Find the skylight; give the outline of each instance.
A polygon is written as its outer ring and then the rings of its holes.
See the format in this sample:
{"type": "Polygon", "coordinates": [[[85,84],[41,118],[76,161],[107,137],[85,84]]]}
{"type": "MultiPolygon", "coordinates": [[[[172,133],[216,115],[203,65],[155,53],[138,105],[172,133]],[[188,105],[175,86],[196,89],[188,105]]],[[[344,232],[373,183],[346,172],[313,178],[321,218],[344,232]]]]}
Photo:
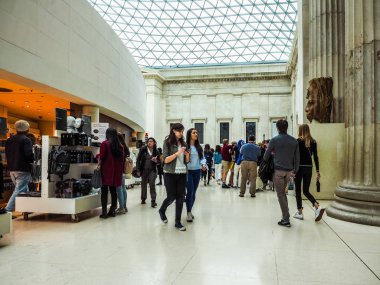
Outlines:
{"type": "Polygon", "coordinates": [[[241,0],[237,1],[227,0],[184,0],[178,1],[164,0],[88,0],[112,28],[124,43],[141,67],[162,68],[213,65],[220,65],[287,62],[290,54],[296,26],[297,14],[297,0],[241,0]]]}

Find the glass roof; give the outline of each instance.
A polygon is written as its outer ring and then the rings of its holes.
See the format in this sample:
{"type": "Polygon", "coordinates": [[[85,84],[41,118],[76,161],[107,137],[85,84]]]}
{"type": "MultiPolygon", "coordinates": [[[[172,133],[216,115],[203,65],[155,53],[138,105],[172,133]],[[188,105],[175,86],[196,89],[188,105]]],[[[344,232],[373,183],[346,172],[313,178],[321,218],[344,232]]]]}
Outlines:
{"type": "Polygon", "coordinates": [[[288,62],[296,27],[297,11],[297,0],[161,0],[88,0],[112,28],[124,43],[140,66],[158,68],[217,65],[288,62]]]}

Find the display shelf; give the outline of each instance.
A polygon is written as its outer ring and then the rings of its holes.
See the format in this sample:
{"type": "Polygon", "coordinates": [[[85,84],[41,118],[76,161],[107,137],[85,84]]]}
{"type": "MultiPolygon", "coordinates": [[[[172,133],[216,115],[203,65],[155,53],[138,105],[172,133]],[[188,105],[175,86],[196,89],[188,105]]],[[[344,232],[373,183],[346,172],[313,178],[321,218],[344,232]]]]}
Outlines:
{"type": "Polygon", "coordinates": [[[4,234],[10,233],[12,230],[12,214],[10,213],[0,214],[0,238],[2,238],[4,234]]]}
{"type": "MultiPolygon", "coordinates": [[[[66,214],[70,214],[73,222],[77,222],[78,218],[77,214],[101,207],[100,194],[92,194],[80,197],[72,198],[56,198],[55,189],[56,183],[62,179],[56,175],[50,175],[50,182],[48,178],[48,162],[49,152],[53,146],[60,146],[60,138],[56,137],[43,136],[42,141],[41,179],[41,197],[16,197],[16,211],[25,212],[24,219],[28,219],[28,213],[34,212],[43,213],[66,214]]],[[[62,180],[74,178],[75,179],[80,179],[82,174],[87,174],[92,173],[97,166],[97,163],[76,163],[70,165],[70,169],[68,174],[64,175],[62,180]]],[[[99,148],[91,146],[62,146],[63,149],[86,149],[95,151],[99,148]]]]}

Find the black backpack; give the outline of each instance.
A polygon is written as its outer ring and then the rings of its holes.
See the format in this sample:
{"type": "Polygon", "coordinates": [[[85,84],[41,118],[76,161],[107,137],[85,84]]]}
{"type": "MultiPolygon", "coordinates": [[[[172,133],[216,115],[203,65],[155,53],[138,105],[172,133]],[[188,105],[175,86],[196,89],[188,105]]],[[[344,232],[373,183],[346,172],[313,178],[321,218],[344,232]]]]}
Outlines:
{"type": "Polygon", "coordinates": [[[53,147],[49,154],[48,174],[48,178],[50,182],[50,175],[53,174],[58,175],[61,179],[62,180],[64,175],[68,173],[70,168],[70,162],[71,158],[70,153],[60,148],[60,147],[56,149],[53,147]]]}

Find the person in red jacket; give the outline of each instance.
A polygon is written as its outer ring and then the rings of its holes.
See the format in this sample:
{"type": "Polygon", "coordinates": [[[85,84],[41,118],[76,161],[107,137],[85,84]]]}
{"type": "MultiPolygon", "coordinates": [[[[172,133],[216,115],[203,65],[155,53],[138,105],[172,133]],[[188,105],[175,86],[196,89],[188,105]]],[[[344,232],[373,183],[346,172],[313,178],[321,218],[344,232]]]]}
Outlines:
{"type": "Polygon", "coordinates": [[[232,160],[231,155],[231,150],[232,146],[229,143],[228,139],[223,139],[223,146],[221,150],[222,158],[222,188],[231,188],[227,185],[226,180],[227,174],[230,168],[231,160],[232,160]]]}
{"type": "Polygon", "coordinates": [[[107,218],[108,216],[115,217],[116,213],[115,213],[117,206],[117,195],[116,188],[121,186],[123,170],[124,155],[124,151],[122,145],[120,144],[116,130],[112,128],[108,128],[106,131],[106,141],[101,142],[100,151],[100,168],[102,179],[101,197],[102,211],[100,218],[107,218]],[[108,194],[108,190],[110,190],[111,196],[111,206],[109,211],[107,215],[108,194]]]}

